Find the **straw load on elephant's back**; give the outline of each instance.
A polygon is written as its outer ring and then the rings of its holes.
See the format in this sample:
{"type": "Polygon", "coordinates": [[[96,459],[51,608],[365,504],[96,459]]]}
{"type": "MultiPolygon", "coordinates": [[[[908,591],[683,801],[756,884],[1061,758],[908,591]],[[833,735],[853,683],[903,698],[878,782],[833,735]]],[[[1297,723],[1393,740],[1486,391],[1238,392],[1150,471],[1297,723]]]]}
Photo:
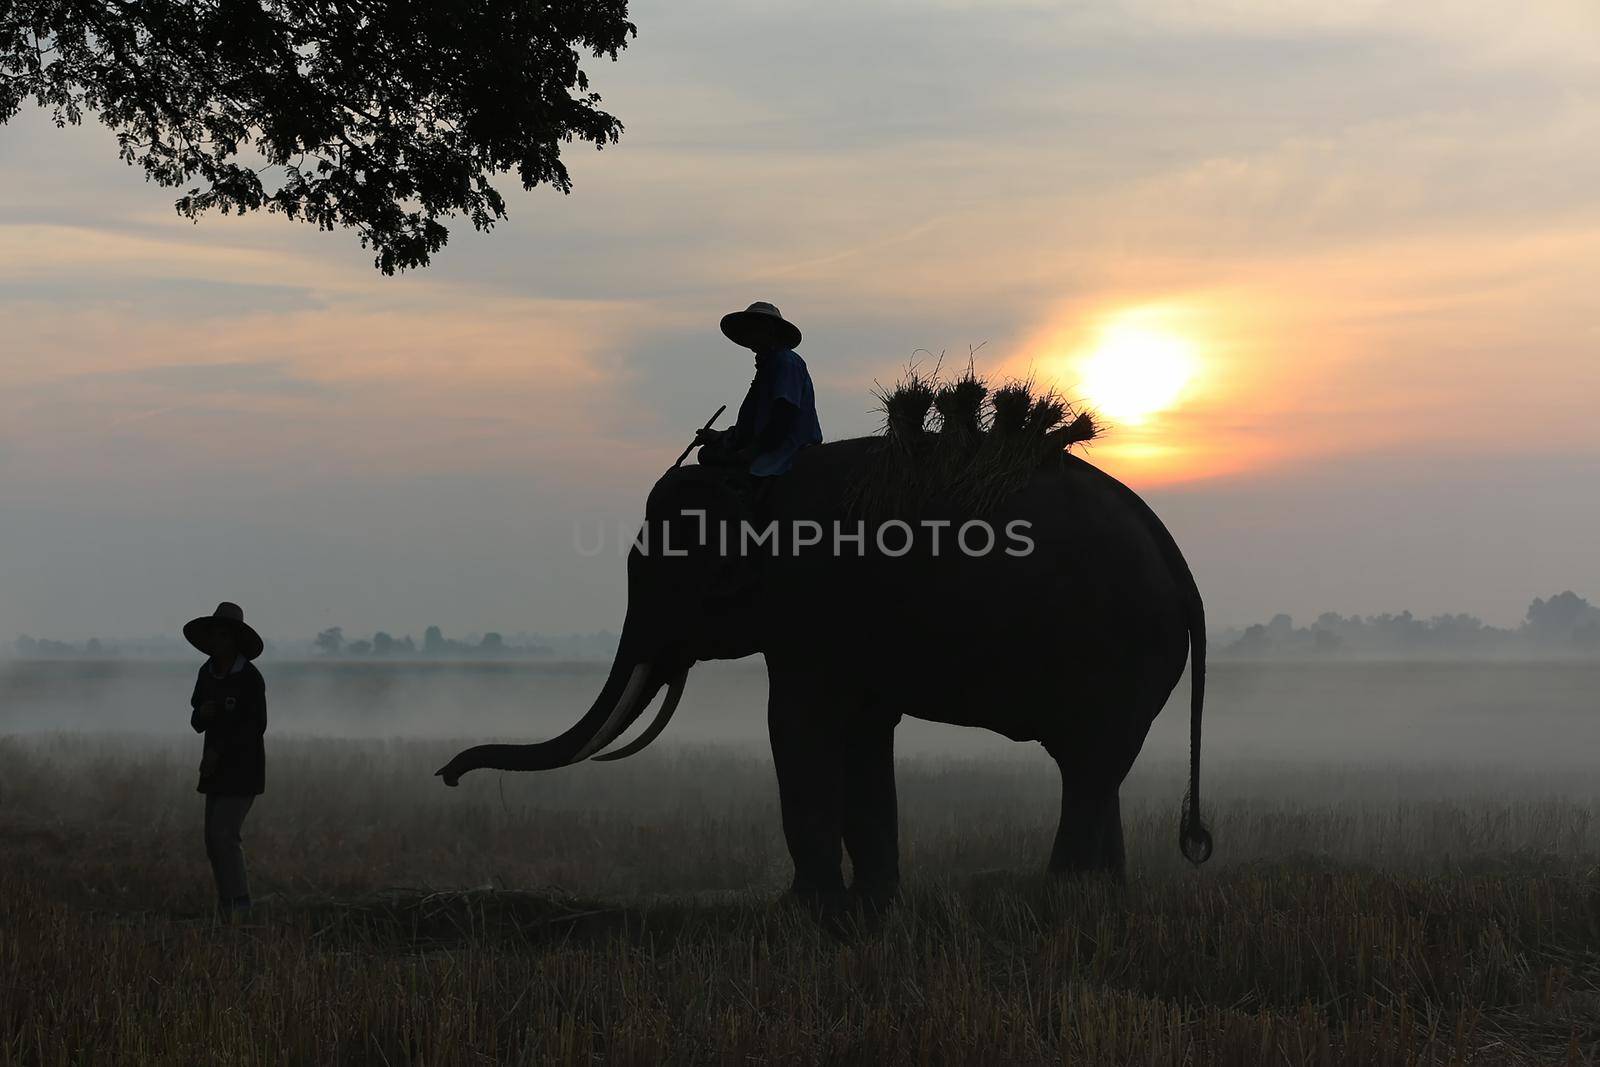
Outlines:
{"type": "Polygon", "coordinates": [[[877,391],[885,427],[871,458],[849,495],[850,510],[868,520],[911,519],[931,509],[980,517],[1022,487],[1040,467],[1060,460],[1072,446],[1098,437],[1102,429],[1090,412],[1078,409],[1052,390],[1038,388],[1032,380],[1014,380],[994,389],[969,366],[961,376],[947,383],[912,368],[894,387],[877,391]]]}

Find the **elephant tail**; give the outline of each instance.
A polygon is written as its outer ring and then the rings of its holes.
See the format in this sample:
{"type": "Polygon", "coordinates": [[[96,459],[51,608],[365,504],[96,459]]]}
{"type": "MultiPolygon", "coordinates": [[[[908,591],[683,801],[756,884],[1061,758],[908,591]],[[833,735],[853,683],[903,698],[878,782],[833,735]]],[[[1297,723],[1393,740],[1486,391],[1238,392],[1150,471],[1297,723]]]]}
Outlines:
{"type": "Polygon", "coordinates": [[[1203,603],[1191,572],[1174,544],[1173,548],[1188,587],[1185,591],[1187,621],[1189,630],[1191,670],[1190,778],[1181,816],[1179,841],[1181,853],[1196,867],[1209,859],[1213,850],[1213,838],[1200,816],[1200,761],[1202,720],[1206,674],[1207,639],[1203,603]]]}

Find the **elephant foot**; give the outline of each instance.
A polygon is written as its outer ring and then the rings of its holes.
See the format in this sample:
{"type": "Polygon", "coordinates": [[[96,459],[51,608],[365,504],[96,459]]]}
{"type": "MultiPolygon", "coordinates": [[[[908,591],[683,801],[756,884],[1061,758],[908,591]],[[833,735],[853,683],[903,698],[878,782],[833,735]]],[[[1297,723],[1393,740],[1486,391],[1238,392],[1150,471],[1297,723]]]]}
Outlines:
{"type": "Polygon", "coordinates": [[[850,889],[809,890],[793,889],[782,898],[784,904],[801,910],[824,931],[840,942],[850,942],[879,929],[899,897],[898,885],[885,883],[868,886],[854,886],[850,889]]]}
{"type": "Polygon", "coordinates": [[[807,912],[815,917],[842,913],[850,907],[850,895],[843,887],[822,889],[807,887],[792,887],[782,898],[783,902],[807,912]]]}
{"type": "Polygon", "coordinates": [[[849,923],[850,902],[848,893],[843,888],[826,890],[792,888],[779,899],[779,906],[802,913],[835,939],[848,940],[847,930],[849,923]]]}
{"type": "Polygon", "coordinates": [[[857,880],[850,889],[850,895],[857,908],[867,915],[880,915],[890,910],[899,900],[900,890],[898,881],[875,881],[865,882],[857,880]]]}
{"type": "Polygon", "coordinates": [[[1047,871],[1047,876],[1057,882],[1074,881],[1101,882],[1119,887],[1126,886],[1126,875],[1124,870],[1111,868],[1093,868],[1087,867],[1079,868],[1059,869],[1051,867],[1047,871]]]}

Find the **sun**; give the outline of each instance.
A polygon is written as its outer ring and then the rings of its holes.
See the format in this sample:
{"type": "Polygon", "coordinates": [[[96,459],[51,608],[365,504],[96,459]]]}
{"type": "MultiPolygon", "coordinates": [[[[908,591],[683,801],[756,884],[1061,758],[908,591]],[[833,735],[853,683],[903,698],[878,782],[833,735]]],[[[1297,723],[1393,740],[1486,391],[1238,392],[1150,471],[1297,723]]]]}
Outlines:
{"type": "Polygon", "coordinates": [[[1109,418],[1132,424],[1140,424],[1157,413],[1170,409],[1178,402],[1198,367],[1194,343],[1177,334],[1137,322],[1113,322],[1103,329],[1088,356],[1079,364],[1081,393],[1092,407],[1109,418]]]}

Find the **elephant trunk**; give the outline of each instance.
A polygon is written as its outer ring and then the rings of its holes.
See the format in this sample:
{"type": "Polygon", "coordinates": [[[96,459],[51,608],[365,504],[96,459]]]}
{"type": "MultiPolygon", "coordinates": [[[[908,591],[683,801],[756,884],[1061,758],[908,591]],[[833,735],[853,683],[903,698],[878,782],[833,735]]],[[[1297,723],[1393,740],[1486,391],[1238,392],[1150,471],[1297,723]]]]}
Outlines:
{"type": "Polygon", "coordinates": [[[463,773],[482,768],[518,771],[535,771],[552,769],[583,761],[613,741],[639,716],[666,678],[648,662],[640,661],[633,650],[625,635],[604,686],[590,709],[569,729],[549,741],[533,744],[493,744],[476,746],[460,752],[436,773],[448,786],[456,786],[463,773]]]}

